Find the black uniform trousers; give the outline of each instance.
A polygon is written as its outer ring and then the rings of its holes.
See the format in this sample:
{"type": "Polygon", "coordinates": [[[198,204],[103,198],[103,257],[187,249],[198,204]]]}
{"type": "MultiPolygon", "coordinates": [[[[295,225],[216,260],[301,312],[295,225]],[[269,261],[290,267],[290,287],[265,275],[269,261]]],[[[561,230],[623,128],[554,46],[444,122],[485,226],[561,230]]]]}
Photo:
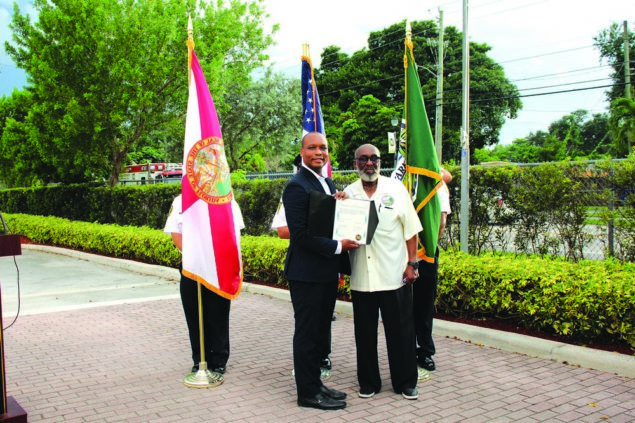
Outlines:
{"type": "Polygon", "coordinates": [[[413,311],[415,326],[416,341],[418,345],[417,351],[417,355],[432,356],[436,353],[435,344],[432,337],[433,323],[433,319],[436,309],[435,304],[437,295],[438,283],[439,250],[437,246],[434,263],[429,263],[423,260],[419,262],[419,276],[415,281],[413,285],[413,311]]]}
{"type": "MultiPolygon", "coordinates": [[[[230,351],[229,328],[229,319],[231,300],[222,297],[201,285],[201,300],[202,304],[205,353],[205,359],[210,370],[219,367],[225,367],[229,357],[230,351]]],[[[188,329],[193,363],[198,365],[201,360],[198,303],[198,291],[197,282],[185,276],[181,272],[180,289],[181,299],[188,329]]]]}
{"type": "Polygon", "coordinates": [[[320,363],[324,355],[326,347],[325,341],[330,340],[331,325],[336,299],[338,283],[336,279],[328,282],[309,282],[289,281],[290,294],[294,311],[295,326],[293,340],[293,356],[297,395],[302,398],[312,397],[318,394],[322,385],[320,363]]]}
{"type": "Polygon", "coordinates": [[[395,290],[368,292],[351,290],[354,315],[354,327],[357,356],[357,373],[360,391],[379,393],[382,386],[378,358],[378,320],[380,311],[383,323],[386,341],[388,358],[393,390],[397,393],[401,393],[406,389],[416,387],[418,376],[415,352],[415,344],[414,327],[412,313],[412,286],[405,285],[395,290]]]}

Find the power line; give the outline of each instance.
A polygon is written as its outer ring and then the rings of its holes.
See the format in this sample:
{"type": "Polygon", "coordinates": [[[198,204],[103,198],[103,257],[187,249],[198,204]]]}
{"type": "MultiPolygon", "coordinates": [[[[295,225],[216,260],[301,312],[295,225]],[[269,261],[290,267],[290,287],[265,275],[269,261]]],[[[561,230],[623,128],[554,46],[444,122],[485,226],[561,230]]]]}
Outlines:
{"type": "MultiPolygon", "coordinates": [[[[518,91],[530,91],[540,89],[559,87],[582,84],[602,81],[609,80],[612,78],[607,77],[601,78],[589,80],[579,81],[574,82],[564,83],[549,85],[535,87],[523,88],[518,88],[518,91]]],[[[458,88],[451,90],[445,90],[444,93],[462,92],[462,88],[458,88]]],[[[470,90],[473,92],[479,92],[476,90],[470,90]]]]}
{"type": "Polygon", "coordinates": [[[578,47],[562,50],[531,56],[507,60],[498,62],[499,64],[504,63],[509,63],[526,60],[543,57],[564,53],[586,49],[594,47],[593,45],[584,46],[578,47]]]}
{"type": "MultiPolygon", "coordinates": [[[[547,95],[552,95],[573,92],[583,91],[597,89],[605,88],[609,88],[622,85],[622,87],[626,83],[617,83],[613,84],[597,86],[581,88],[574,89],[553,91],[544,93],[529,94],[513,96],[505,97],[498,97],[483,99],[479,99],[471,100],[470,103],[474,103],[490,101],[496,100],[515,99],[520,98],[533,97],[547,95]]],[[[444,105],[461,104],[460,102],[452,102],[450,103],[444,103],[444,105]]]]}
{"type": "Polygon", "coordinates": [[[601,70],[599,69],[610,67],[610,65],[601,65],[599,66],[589,67],[554,73],[530,77],[511,80],[513,82],[525,81],[527,80],[547,78],[549,77],[565,75],[573,73],[580,72],[596,70],[601,70]]]}

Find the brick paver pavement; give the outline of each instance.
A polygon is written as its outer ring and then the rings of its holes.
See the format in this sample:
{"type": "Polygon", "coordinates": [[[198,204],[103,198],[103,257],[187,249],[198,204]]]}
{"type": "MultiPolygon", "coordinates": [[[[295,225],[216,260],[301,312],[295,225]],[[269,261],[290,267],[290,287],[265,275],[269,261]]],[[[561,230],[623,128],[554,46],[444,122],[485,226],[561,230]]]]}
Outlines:
{"type": "Polygon", "coordinates": [[[419,385],[420,400],[408,401],[391,391],[383,336],[380,332],[380,353],[384,390],[372,399],[358,399],[352,317],[340,314],[333,326],[333,372],[328,385],[350,394],[346,410],[328,412],[301,408],[296,405],[295,386],[291,376],[293,316],[291,304],[284,300],[244,292],[232,305],[231,323],[232,351],[224,385],[209,389],[191,389],[182,385],[182,378],[190,366],[189,348],[180,302],[175,298],[22,316],[5,334],[7,390],[28,413],[29,422],[306,422],[318,421],[349,422],[573,422],[635,422],[635,379],[498,350],[449,338],[437,339],[437,369],[429,380],[419,385]]]}

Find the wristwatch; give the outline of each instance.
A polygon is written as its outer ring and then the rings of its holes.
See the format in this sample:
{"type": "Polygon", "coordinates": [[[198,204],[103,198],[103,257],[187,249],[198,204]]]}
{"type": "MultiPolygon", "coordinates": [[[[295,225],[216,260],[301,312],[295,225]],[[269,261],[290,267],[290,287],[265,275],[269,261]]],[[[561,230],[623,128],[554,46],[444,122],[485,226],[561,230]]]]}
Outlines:
{"type": "Polygon", "coordinates": [[[415,262],[409,261],[408,260],[407,265],[412,266],[414,270],[418,270],[419,268],[419,262],[415,262]]]}

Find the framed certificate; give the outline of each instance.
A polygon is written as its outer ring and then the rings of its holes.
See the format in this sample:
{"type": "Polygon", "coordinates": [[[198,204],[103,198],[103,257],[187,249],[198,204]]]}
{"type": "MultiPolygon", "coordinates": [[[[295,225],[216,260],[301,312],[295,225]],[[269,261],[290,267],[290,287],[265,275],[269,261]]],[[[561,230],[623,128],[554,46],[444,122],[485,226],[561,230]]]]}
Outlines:
{"type": "Polygon", "coordinates": [[[308,223],[309,235],[327,237],[336,240],[351,239],[363,244],[370,244],[378,223],[378,217],[375,206],[374,201],[355,199],[337,200],[328,194],[312,191],[310,195],[308,223]]]}
{"type": "Polygon", "coordinates": [[[367,244],[370,209],[372,205],[370,201],[355,199],[347,199],[345,200],[336,201],[335,206],[335,212],[332,238],[335,240],[342,240],[347,239],[354,240],[362,244],[367,244]]]}

